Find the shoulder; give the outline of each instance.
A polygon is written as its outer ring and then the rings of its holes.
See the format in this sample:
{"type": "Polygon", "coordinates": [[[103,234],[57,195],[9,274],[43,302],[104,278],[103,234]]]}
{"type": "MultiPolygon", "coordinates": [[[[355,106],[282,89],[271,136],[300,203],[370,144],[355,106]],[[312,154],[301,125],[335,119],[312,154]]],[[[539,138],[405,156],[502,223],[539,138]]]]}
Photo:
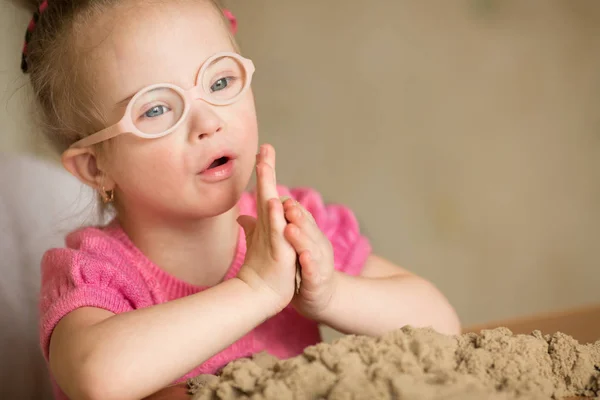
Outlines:
{"type": "Polygon", "coordinates": [[[126,251],[123,244],[111,233],[110,228],[92,227],[86,227],[74,231],[67,235],[65,241],[65,247],[51,249],[45,252],[42,259],[42,282],[60,273],[69,275],[75,284],[83,284],[92,283],[102,275],[115,274],[118,269],[127,273],[126,251]]]}
{"type": "Polygon", "coordinates": [[[129,251],[110,228],[86,227],[75,231],[66,236],[65,247],[51,249],[46,251],[41,261],[41,301],[40,306],[44,309],[50,308],[56,300],[65,297],[75,298],[79,301],[83,301],[87,298],[112,298],[116,308],[113,312],[122,310],[123,307],[137,307],[146,305],[150,300],[148,293],[148,287],[143,276],[136,268],[136,262],[132,258],[129,251]]]}

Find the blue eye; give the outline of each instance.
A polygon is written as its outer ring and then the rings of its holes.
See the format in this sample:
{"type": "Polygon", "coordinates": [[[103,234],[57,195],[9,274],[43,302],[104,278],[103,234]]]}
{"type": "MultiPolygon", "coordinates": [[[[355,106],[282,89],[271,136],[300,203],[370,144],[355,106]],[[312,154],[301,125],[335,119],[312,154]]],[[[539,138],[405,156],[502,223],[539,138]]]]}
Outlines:
{"type": "Polygon", "coordinates": [[[150,118],[154,118],[162,115],[166,113],[171,110],[167,107],[162,105],[158,106],[153,107],[146,112],[144,113],[144,117],[150,118]]]}
{"type": "Polygon", "coordinates": [[[210,87],[211,92],[219,91],[224,89],[228,86],[230,81],[233,78],[222,78],[218,80],[210,87]]]}

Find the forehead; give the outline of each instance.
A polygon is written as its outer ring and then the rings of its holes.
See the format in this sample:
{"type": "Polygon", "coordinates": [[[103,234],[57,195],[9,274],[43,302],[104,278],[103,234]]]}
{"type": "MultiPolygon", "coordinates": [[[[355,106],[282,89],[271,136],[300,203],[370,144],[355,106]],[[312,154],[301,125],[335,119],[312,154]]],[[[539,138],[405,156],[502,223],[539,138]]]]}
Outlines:
{"type": "Polygon", "coordinates": [[[93,77],[93,86],[103,103],[115,103],[146,86],[161,82],[173,83],[185,87],[193,85],[199,66],[208,58],[216,52],[234,50],[225,25],[217,10],[207,1],[174,1],[149,1],[127,2],[128,6],[120,5],[102,15],[86,32],[80,40],[80,46],[90,46],[86,58],[87,76],[93,77]]]}

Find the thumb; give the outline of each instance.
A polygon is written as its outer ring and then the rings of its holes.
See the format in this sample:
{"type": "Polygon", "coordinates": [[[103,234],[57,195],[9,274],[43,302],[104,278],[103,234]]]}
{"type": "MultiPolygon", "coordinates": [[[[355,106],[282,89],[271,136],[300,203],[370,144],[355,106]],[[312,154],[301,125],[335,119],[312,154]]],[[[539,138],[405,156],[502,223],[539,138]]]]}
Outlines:
{"type": "Polygon", "coordinates": [[[252,235],[254,231],[256,224],[256,220],[254,217],[247,215],[240,215],[237,219],[238,224],[242,227],[245,233],[246,240],[249,241],[248,240],[252,235]]]}

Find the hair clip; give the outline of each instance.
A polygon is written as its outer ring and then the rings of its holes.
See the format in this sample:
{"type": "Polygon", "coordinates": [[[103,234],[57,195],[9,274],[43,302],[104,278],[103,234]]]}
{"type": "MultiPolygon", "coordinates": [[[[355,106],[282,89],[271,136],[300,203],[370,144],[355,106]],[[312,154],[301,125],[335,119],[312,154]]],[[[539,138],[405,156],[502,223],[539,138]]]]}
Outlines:
{"type": "Polygon", "coordinates": [[[47,9],[48,5],[47,0],[44,0],[40,5],[38,9],[34,14],[28,25],[25,37],[25,42],[22,51],[21,68],[24,73],[28,72],[27,53],[27,49],[29,41],[41,14],[47,9]]]}
{"type": "Polygon", "coordinates": [[[231,33],[235,35],[237,31],[237,20],[236,18],[230,10],[224,8],[223,12],[225,16],[228,20],[230,24],[231,33]]]}

